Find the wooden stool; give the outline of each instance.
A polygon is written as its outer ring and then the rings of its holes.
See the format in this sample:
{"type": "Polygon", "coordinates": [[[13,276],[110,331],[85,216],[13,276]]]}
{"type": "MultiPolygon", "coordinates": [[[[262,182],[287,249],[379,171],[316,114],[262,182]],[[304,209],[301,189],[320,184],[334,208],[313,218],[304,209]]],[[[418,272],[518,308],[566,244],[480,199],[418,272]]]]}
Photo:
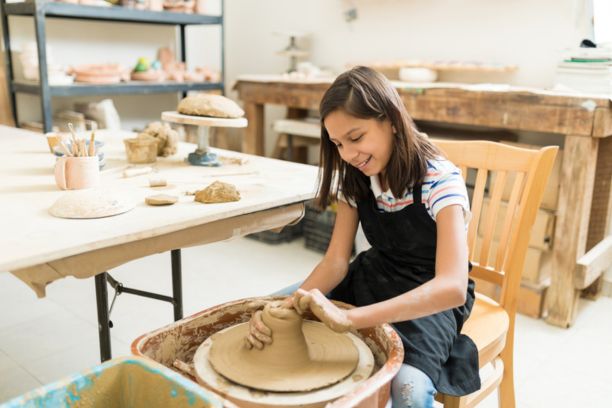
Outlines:
{"type": "Polygon", "coordinates": [[[307,118],[303,119],[283,119],[275,121],[273,125],[273,130],[279,134],[272,156],[279,159],[283,156],[283,149],[286,149],[285,159],[291,161],[294,159],[294,148],[299,148],[300,152],[299,157],[296,157],[297,161],[307,163],[307,147],[313,145],[318,145],[320,142],[320,123],[318,119],[314,118],[307,118]]]}

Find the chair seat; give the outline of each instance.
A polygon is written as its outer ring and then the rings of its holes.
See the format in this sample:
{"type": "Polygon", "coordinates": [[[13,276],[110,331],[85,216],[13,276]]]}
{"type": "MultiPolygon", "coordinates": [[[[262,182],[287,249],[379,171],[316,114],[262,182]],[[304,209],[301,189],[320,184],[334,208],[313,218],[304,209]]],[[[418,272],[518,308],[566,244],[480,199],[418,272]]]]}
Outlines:
{"type": "Polygon", "coordinates": [[[509,327],[509,318],[507,312],[495,301],[483,295],[476,293],[476,299],[470,317],[463,326],[462,333],[468,336],[473,340],[477,347],[479,355],[479,367],[482,367],[493,360],[503,349],[505,345],[506,337],[509,327]]]}

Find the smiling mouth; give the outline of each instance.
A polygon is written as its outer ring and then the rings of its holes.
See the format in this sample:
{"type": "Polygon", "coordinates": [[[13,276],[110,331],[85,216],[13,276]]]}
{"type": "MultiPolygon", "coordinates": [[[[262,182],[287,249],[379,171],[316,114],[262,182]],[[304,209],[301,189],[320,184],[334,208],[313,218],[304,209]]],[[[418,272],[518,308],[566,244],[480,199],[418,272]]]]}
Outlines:
{"type": "Polygon", "coordinates": [[[368,164],[372,157],[373,156],[369,156],[366,160],[356,164],[353,166],[361,170],[362,169],[368,164]]]}

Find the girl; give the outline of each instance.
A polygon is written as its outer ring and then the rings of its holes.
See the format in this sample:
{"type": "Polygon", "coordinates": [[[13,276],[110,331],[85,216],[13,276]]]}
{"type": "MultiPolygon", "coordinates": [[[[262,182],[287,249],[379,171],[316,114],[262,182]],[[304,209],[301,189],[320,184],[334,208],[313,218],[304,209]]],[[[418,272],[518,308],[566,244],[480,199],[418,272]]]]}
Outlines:
{"type": "MultiPolygon", "coordinates": [[[[470,212],[465,185],[458,169],[451,163],[415,127],[395,89],[383,76],[368,68],[357,67],[340,75],[326,92],[321,102],[321,173],[317,202],[324,208],[331,202],[337,201],[337,216],[329,247],[323,259],[288,301],[301,313],[307,306],[335,331],[364,328],[391,322],[402,339],[405,353],[404,363],[392,384],[392,407],[431,407],[437,390],[452,395],[465,395],[479,389],[478,356],[474,343],[460,332],[474,302],[474,284],[468,277],[466,226],[470,212]],[[349,263],[355,235],[360,221],[371,248],[349,263]],[[329,299],[339,300],[358,307],[349,310],[339,309],[329,299]]],[[[247,344],[260,348],[272,341],[270,330],[261,321],[257,312],[252,320],[247,344]]]]}

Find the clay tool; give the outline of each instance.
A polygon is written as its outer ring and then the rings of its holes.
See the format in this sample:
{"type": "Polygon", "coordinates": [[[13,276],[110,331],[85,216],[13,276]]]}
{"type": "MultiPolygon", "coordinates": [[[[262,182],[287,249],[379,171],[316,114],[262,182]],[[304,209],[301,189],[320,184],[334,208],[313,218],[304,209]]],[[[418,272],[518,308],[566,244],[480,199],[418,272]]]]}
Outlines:
{"type": "Polygon", "coordinates": [[[73,123],[68,123],[68,127],[71,133],[72,141],[73,145],[75,143],[77,143],[77,138],[76,133],[72,124],[73,123]]]}
{"type": "Polygon", "coordinates": [[[177,359],[173,362],[173,366],[183,372],[193,377],[195,377],[195,370],[193,364],[190,364],[178,359],[177,359]]]}
{"type": "Polygon", "coordinates": [[[59,142],[59,144],[60,148],[65,156],[70,157],[72,156],[72,154],[70,150],[64,143],[61,139],[59,142]]]}
{"type": "Polygon", "coordinates": [[[95,131],[92,131],[90,138],[89,151],[89,156],[95,156],[95,131]]]}
{"type": "Polygon", "coordinates": [[[126,168],[123,172],[123,177],[126,178],[138,176],[150,173],[154,170],[153,169],[152,167],[146,166],[147,167],[126,168]]]}
{"type": "Polygon", "coordinates": [[[167,186],[167,181],[165,178],[161,177],[151,177],[149,180],[149,186],[152,187],[162,187],[167,186]]]}

